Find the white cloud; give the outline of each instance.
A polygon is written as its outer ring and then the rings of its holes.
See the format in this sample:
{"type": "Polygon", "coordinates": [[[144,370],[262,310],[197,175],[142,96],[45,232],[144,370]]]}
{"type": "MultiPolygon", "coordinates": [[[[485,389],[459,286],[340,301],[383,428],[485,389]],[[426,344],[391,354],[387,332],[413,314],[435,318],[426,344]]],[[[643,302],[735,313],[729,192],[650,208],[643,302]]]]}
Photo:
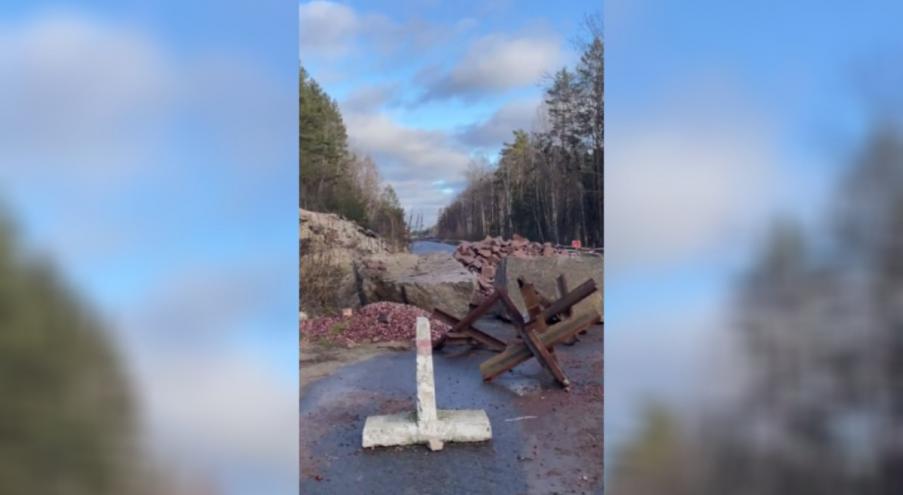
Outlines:
{"type": "Polygon", "coordinates": [[[142,34],[69,14],[49,13],[16,25],[4,26],[0,35],[0,70],[5,86],[0,95],[0,148],[5,161],[22,165],[27,168],[54,166],[60,172],[99,170],[105,175],[129,162],[125,157],[135,153],[141,133],[148,128],[171,93],[171,67],[156,45],[142,34]]]}
{"type": "Polygon", "coordinates": [[[462,149],[454,144],[446,133],[412,128],[401,125],[384,114],[363,114],[351,113],[346,116],[349,137],[353,148],[362,150],[374,156],[389,174],[397,177],[418,178],[431,181],[438,178],[455,179],[465,170],[470,156],[462,149]]]}
{"type": "Polygon", "coordinates": [[[519,129],[533,131],[540,111],[540,100],[535,98],[520,100],[515,100],[506,103],[490,116],[487,120],[464,127],[459,131],[457,136],[460,141],[468,145],[476,147],[497,147],[512,140],[513,131],[519,129]]]}
{"type": "Polygon", "coordinates": [[[322,57],[340,56],[345,54],[351,49],[361,24],[359,16],[352,8],[338,3],[325,0],[316,0],[299,5],[299,33],[301,58],[311,55],[322,57]]]}
{"type": "Polygon", "coordinates": [[[152,363],[153,369],[142,375],[143,404],[147,408],[154,449],[159,456],[172,462],[206,464],[222,470],[230,466],[243,465],[256,468],[279,466],[289,472],[295,469],[297,429],[291,427],[298,424],[296,393],[286,393],[291,387],[276,380],[264,365],[245,355],[218,353],[200,361],[193,355],[161,356],[152,363]]]}
{"type": "Polygon", "coordinates": [[[73,13],[53,11],[6,26],[0,32],[0,68],[5,88],[0,93],[0,155],[4,162],[18,165],[0,169],[0,178],[10,183],[26,179],[43,180],[50,171],[86,187],[104,184],[119,185],[137,169],[160,165],[160,156],[168,126],[185,113],[206,119],[201,125],[208,130],[229,135],[222,140],[235,146],[233,156],[252,153],[259,163],[269,164],[285,158],[272,152],[293,131],[276,129],[266,124],[283,122],[281,106],[285,93],[253,61],[209,53],[183,62],[161,48],[155,39],[135,28],[125,28],[73,13]]]}
{"type": "Polygon", "coordinates": [[[698,93],[681,92],[679,102],[655,106],[656,110],[632,119],[629,124],[610,119],[606,152],[606,221],[607,259],[619,266],[650,266],[678,262],[692,256],[700,256],[718,247],[739,247],[751,232],[753,226],[772,205],[777,169],[771,134],[756,113],[739,99],[716,96],[697,87],[698,93]]]}
{"type": "Polygon", "coordinates": [[[351,147],[358,152],[372,156],[378,165],[382,177],[395,188],[403,207],[409,211],[423,211],[425,223],[430,224],[435,221],[438,209],[446,205],[448,197],[442,195],[442,189],[447,187],[446,183],[459,182],[471,158],[467,151],[459,145],[446,132],[425,130],[403,126],[385,114],[373,113],[345,112],[345,119],[351,147]]]}
{"type": "Polygon", "coordinates": [[[192,269],[170,273],[162,283],[144,293],[143,306],[128,313],[130,317],[124,326],[136,332],[136,336],[144,340],[144,344],[180,347],[189,342],[215,342],[244,330],[249,326],[248,315],[271,313],[273,309],[278,310],[278,300],[292,297],[284,294],[278,299],[271,295],[284,288],[285,276],[279,273],[282,266],[274,262],[257,261],[253,263],[246,257],[242,264],[233,266],[226,272],[218,265],[200,267],[197,260],[189,265],[192,269]]]}
{"type": "Polygon", "coordinates": [[[354,150],[372,156],[378,165],[382,177],[395,188],[403,207],[408,210],[423,211],[425,223],[429,224],[435,221],[437,209],[447,204],[447,198],[441,195],[441,187],[434,185],[434,181],[458,182],[471,159],[467,151],[459,145],[445,132],[419,129],[403,126],[385,114],[346,112],[345,118],[350,144],[354,150]]]}
{"type": "Polygon", "coordinates": [[[376,85],[362,86],[355,90],[347,97],[342,101],[341,106],[344,112],[375,112],[385,105],[393,103],[399,91],[399,84],[384,84],[382,85],[376,85]]]}
{"type": "Polygon", "coordinates": [[[297,478],[297,381],[280,366],[274,365],[271,353],[259,349],[255,352],[251,342],[263,339],[268,332],[278,341],[295,342],[297,333],[292,326],[275,329],[259,320],[260,316],[277,314],[296,293],[287,281],[284,263],[259,261],[255,263],[244,258],[229,264],[229,270],[218,264],[167,274],[133,306],[119,312],[118,322],[130,368],[136,372],[134,377],[149,447],[164,466],[177,465],[192,477],[229,483],[232,475],[277,482],[288,488],[297,478]]]}
{"type": "Polygon", "coordinates": [[[414,16],[406,17],[402,20],[397,20],[379,12],[369,12],[362,9],[358,10],[343,4],[326,0],[314,0],[299,5],[299,40],[300,58],[307,66],[309,61],[315,60],[317,76],[321,83],[347,76],[347,66],[341,75],[334,68],[352,59],[357,70],[370,73],[409,63],[411,59],[419,57],[429,52],[438,45],[444,45],[456,37],[471,31],[479,24],[474,18],[463,18],[454,23],[446,22],[438,23],[414,16]]]}
{"type": "MultiPolygon", "coordinates": [[[[291,148],[284,145],[296,131],[284,126],[285,101],[296,101],[293,88],[282,93],[270,76],[249,60],[211,53],[184,61],[173,56],[152,36],[132,26],[125,27],[72,11],[50,10],[2,26],[0,30],[0,76],[5,84],[0,94],[0,162],[0,193],[22,216],[38,215],[42,225],[29,234],[60,262],[76,267],[108,266],[114,256],[124,259],[146,240],[150,222],[159,221],[162,212],[139,223],[122,221],[124,204],[146,189],[148,179],[184,185],[183,174],[206,167],[222,179],[231,174],[241,175],[246,185],[269,181],[284,163],[291,168],[291,148]],[[184,130],[187,114],[193,118],[191,132],[199,128],[224,144],[214,149],[226,157],[202,163],[197,153],[188,169],[179,153],[185,136],[167,142],[167,135],[175,124],[184,130]]],[[[248,198],[239,194],[228,206],[240,205],[248,198]]]]}
{"type": "Polygon", "coordinates": [[[564,60],[560,40],[552,36],[522,36],[510,37],[502,35],[489,35],[476,40],[464,55],[448,73],[437,78],[430,77],[426,71],[422,77],[426,81],[428,87],[423,100],[457,97],[468,99],[477,98],[487,93],[500,92],[515,88],[538,84],[543,75],[555,69],[564,60]]]}

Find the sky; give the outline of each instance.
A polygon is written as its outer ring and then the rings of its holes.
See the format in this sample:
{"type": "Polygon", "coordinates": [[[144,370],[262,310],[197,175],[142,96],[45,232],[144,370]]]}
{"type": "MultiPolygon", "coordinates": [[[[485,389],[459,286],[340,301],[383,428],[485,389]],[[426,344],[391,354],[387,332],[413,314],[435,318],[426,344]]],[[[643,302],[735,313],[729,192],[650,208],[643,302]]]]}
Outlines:
{"type": "Polygon", "coordinates": [[[888,111],[899,115],[901,99],[893,97],[903,81],[898,62],[903,42],[898,21],[903,15],[900,2],[758,2],[606,0],[606,369],[606,466],[614,465],[619,446],[629,438],[644,407],[654,402],[665,403],[679,414],[691,414],[730,399],[744,379],[732,331],[731,312],[737,279],[748,266],[766,231],[777,218],[794,217],[810,232],[826,220],[829,194],[875,118],[888,111]]]}
{"type": "Polygon", "coordinates": [[[287,493],[297,488],[297,409],[298,369],[297,330],[297,30],[296,5],[283,2],[211,2],[89,1],[70,6],[13,0],[0,5],[0,203],[16,223],[30,254],[52,260],[67,281],[104,321],[122,357],[138,401],[145,443],[161,470],[180,482],[218,487],[225,493],[287,493]]]}
{"type": "Polygon", "coordinates": [[[340,105],[353,151],[373,157],[384,180],[395,189],[406,212],[423,213],[424,225],[434,225],[439,209],[447,205],[463,187],[465,171],[472,159],[483,157],[492,161],[516,129],[534,130],[546,76],[565,66],[573,66],[578,57],[572,42],[585,15],[602,11],[598,1],[549,2],[500,0],[447,2],[401,2],[393,1],[341,2],[317,0],[300,3],[300,60],[307,70],[340,105]]]}

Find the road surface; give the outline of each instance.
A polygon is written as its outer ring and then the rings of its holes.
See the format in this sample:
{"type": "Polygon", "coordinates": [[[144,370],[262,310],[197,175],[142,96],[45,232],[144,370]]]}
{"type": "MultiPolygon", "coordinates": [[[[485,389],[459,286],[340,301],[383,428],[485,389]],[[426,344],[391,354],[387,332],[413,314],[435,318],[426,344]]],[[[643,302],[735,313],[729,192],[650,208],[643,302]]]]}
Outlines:
{"type": "MultiPolygon", "coordinates": [[[[421,494],[444,495],[473,494],[602,494],[603,329],[598,324],[575,345],[555,348],[564,369],[574,384],[570,393],[563,392],[533,359],[487,384],[482,382],[478,366],[493,353],[453,344],[434,354],[437,401],[440,409],[485,409],[493,426],[493,441],[481,444],[447,444],[443,451],[431,452],[424,446],[369,449],[361,448],[361,433],[366,416],[415,410],[414,352],[395,351],[344,367],[306,387],[301,398],[301,494],[421,494]]],[[[512,330],[497,320],[483,319],[477,325],[505,340],[512,338],[512,330]]]]}

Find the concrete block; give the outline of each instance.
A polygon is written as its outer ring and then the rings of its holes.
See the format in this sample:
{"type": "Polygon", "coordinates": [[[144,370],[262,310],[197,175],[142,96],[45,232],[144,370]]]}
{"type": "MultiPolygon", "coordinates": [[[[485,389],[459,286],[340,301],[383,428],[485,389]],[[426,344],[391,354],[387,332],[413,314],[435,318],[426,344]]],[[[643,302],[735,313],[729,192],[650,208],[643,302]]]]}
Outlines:
{"type": "Polygon", "coordinates": [[[417,356],[416,363],[417,409],[413,412],[390,415],[372,416],[367,418],[364,426],[362,444],[366,448],[370,447],[420,444],[427,444],[431,450],[441,450],[446,442],[476,442],[490,440],[492,435],[489,419],[484,410],[437,410],[429,323],[426,318],[417,317],[417,356]]]}

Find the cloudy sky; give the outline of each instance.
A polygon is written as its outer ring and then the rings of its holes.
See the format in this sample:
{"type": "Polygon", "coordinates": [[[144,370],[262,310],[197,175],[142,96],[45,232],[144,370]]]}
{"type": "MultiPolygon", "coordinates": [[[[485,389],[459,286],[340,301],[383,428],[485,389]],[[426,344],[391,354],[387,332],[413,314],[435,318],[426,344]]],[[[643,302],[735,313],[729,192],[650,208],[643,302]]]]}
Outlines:
{"type": "Polygon", "coordinates": [[[317,0],[300,3],[300,59],[309,72],[340,104],[353,149],[373,156],[383,177],[395,188],[405,209],[423,213],[425,224],[433,224],[437,213],[462,187],[463,173],[472,157],[483,156],[494,159],[502,143],[509,140],[515,128],[532,129],[542,97],[544,76],[577,60],[571,41],[585,13],[600,12],[602,4],[594,0],[561,2],[496,0],[448,2],[351,1],[347,2],[317,0]]]}
{"type": "Polygon", "coordinates": [[[809,230],[825,219],[826,197],[864,135],[874,111],[874,94],[898,92],[902,73],[890,63],[903,49],[898,20],[902,14],[899,2],[787,2],[740,3],[711,0],[606,0],[606,414],[605,421],[607,466],[611,466],[618,447],[632,431],[643,407],[656,400],[670,405],[679,413],[690,413],[729,397],[742,378],[731,332],[731,314],[736,277],[747,267],[766,230],[777,217],[789,215],[800,219],[809,230]]]}

